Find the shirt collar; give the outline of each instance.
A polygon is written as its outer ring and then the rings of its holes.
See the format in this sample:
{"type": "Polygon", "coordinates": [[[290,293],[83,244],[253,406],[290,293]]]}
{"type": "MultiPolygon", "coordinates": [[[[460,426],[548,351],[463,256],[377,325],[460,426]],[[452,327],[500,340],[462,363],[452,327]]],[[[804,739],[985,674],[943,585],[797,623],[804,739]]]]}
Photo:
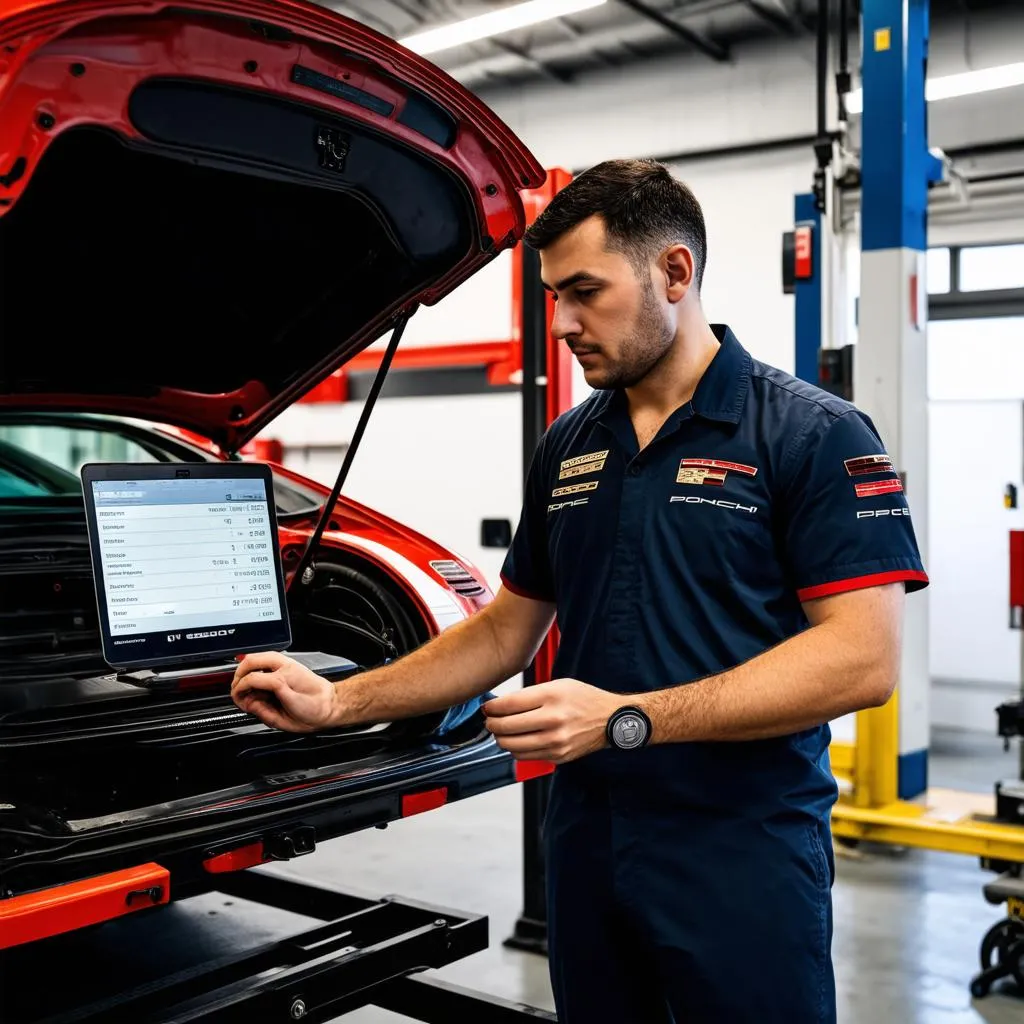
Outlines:
{"type": "Polygon", "coordinates": [[[723,324],[712,324],[711,329],[720,342],[720,348],[698,383],[691,403],[696,414],[706,418],[724,422],[739,423],[751,381],[752,359],[728,326],[723,324]]]}
{"type": "MultiPolygon", "coordinates": [[[[751,382],[752,359],[729,327],[723,324],[711,324],[711,328],[721,346],[700,380],[690,404],[694,414],[713,420],[736,424],[740,420],[751,382]]],[[[592,409],[586,418],[597,421],[605,413],[624,405],[624,392],[616,389],[595,393],[592,409]]],[[[676,416],[686,411],[685,405],[676,416]]]]}

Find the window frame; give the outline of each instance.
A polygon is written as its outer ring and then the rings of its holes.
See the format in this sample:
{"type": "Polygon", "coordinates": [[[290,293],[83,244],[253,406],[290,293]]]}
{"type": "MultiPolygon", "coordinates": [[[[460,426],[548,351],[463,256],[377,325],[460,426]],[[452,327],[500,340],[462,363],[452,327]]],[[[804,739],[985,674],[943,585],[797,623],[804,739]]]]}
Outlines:
{"type": "Polygon", "coordinates": [[[986,291],[961,291],[960,286],[960,269],[962,254],[965,250],[981,248],[999,248],[1003,246],[1020,245],[1021,242],[979,243],[968,245],[944,245],[934,247],[949,249],[950,267],[950,292],[928,295],[928,320],[942,320],[996,318],[1024,316],[1024,288],[998,289],[986,291]]]}

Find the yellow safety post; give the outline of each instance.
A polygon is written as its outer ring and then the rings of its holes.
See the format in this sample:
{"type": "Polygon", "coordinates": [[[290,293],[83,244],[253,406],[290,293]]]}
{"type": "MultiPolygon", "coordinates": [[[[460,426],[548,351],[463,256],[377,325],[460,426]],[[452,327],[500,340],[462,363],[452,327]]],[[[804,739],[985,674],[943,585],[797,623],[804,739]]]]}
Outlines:
{"type": "Polygon", "coordinates": [[[862,808],[879,807],[894,803],[898,798],[898,698],[896,691],[884,706],[858,712],[856,719],[856,738],[854,760],[854,805],[862,808]]]}

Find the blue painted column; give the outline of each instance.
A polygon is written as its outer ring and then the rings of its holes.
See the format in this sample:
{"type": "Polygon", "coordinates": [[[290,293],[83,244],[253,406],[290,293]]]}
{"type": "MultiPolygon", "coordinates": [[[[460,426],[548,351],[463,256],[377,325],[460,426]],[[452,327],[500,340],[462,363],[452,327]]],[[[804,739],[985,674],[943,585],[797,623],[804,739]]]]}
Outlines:
{"type": "MultiPolygon", "coordinates": [[[[928,153],[925,84],[929,23],[928,0],[864,0],[862,11],[862,74],[863,78],[861,234],[862,262],[859,328],[854,360],[854,401],[873,421],[904,479],[904,487],[927,570],[928,566],[927,479],[927,284],[925,276],[928,182],[933,165],[928,153]]],[[[898,690],[899,797],[909,799],[927,788],[927,750],[929,738],[928,590],[907,597],[903,659],[898,690]]]]}
{"type": "Polygon", "coordinates": [[[903,249],[926,250],[928,177],[930,164],[927,139],[925,80],[929,24],[929,0],[864,0],[862,17],[863,53],[862,177],[862,251],[903,249]]]}
{"type": "Polygon", "coordinates": [[[821,215],[816,207],[813,193],[796,194],[794,205],[794,228],[810,227],[812,240],[811,258],[812,274],[810,278],[797,278],[794,285],[795,307],[795,376],[817,386],[819,379],[819,351],[822,346],[822,289],[823,279],[821,225],[821,215]]]}

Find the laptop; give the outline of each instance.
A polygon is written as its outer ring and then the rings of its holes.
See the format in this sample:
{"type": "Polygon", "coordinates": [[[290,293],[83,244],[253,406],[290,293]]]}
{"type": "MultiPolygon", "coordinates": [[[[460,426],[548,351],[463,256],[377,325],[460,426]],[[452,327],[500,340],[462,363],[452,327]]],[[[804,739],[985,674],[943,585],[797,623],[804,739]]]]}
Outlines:
{"type": "MultiPolygon", "coordinates": [[[[103,658],[124,680],[145,686],[171,685],[234,674],[238,656],[255,651],[286,651],[293,641],[278,539],[272,474],[268,466],[255,463],[87,464],[80,469],[99,618],[103,658]]],[[[334,676],[357,668],[347,659],[315,652],[289,655],[316,671],[334,676]]]]}

